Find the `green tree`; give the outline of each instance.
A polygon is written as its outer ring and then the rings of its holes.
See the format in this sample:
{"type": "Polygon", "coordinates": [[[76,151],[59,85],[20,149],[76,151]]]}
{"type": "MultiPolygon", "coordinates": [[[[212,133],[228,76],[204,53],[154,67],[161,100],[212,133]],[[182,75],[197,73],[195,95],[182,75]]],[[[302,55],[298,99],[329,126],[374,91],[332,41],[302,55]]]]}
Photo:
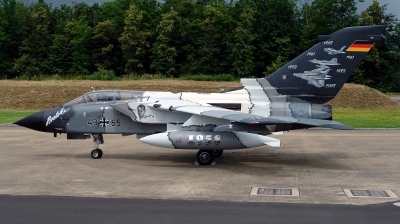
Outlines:
{"type": "Polygon", "coordinates": [[[93,48],[92,53],[92,58],[95,64],[95,66],[98,70],[101,69],[109,70],[112,66],[112,62],[114,45],[112,41],[115,28],[110,20],[107,20],[103,22],[98,22],[93,31],[94,34],[91,39],[93,48]]]}
{"type": "Polygon", "coordinates": [[[51,65],[51,73],[59,75],[66,76],[71,72],[70,70],[72,66],[73,57],[72,56],[73,51],[73,47],[71,43],[70,44],[70,40],[66,35],[60,34],[55,34],[52,42],[52,46],[50,47],[49,58],[49,62],[51,65]]]}
{"type": "Polygon", "coordinates": [[[113,1],[109,1],[105,2],[101,5],[100,10],[98,17],[98,21],[111,21],[113,27],[112,34],[107,37],[111,38],[108,43],[113,45],[111,60],[110,58],[109,61],[112,62],[110,69],[115,71],[115,74],[120,75],[125,74],[125,60],[122,60],[123,56],[123,52],[121,46],[121,44],[118,39],[121,35],[124,29],[124,21],[126,16],[126,12],[129,8],[129,2],[118,0],[113,1]]]}
{"type": "Polygon", "coordinates": [[[148,39],[151,34],[149,31],[144,30],[141,23],[143,18],[142,12],[137,9],[134,5],[131,5],[127,13],[124,30],[119,40],[124,54],[124,58],[126,62],[125,69],[126,73],[144,73],[144,68],[143,61],[145,60],[146,52],[146,48],[149,48],[150,46],[148,39]]]}
{"type": "Polygon", "coordinates": [[[192,21],[186,27],[186,37],[185,45],[181,47],[181,48],[185,55],[185,59],[181,66],[181,70],[183,75],[192,74],[199,74],[203,73],[203,68],[202,63],[200,59],[200,49],[203,44],[204,40],[203,35],[204,35],[202,25],[202,18],[197,18],[192,21]]]}
{"type": "Polygon", "coordinates": [[[22,42],[26,38],[27,30],[26,21],[30,14],[27,8],[22,4],[24,3],[14,0],[0,0],[0,17],[1,29],[3,33],[0,39],[1,48],[0,49],[0,76],[8,78],[12,78],[18,75],[13,69],[13,64],[16,59],[20,57],[18,50],[22,42]]]}
{"type": "Polygon", "coordinates": [[[303,46],[302,52],[312,46],[315,42],[315,36],[323,34],[330,34],[340,29],[356,25],[358,17],[356,10],[357,10],[356,6],[357,0],[313,0],[311,3],[310,0],[304,0],[302,7],[302,14],[303,26],[301,41],[302,39],[300,46],[303,46]]]}
{"type": "Polygon", "coordinates": [[[256,35],[255,45],[257,49],[255,53],[255,67],[256,65],[255,73],[259,75],[267,67],[268,72],[262,74],[266,75],[270,74],[271,69],[275,69],[275,67],[285,63],[291,58],[295,57],[299,52],[299,40],[301,35],[301,31],[299,25],[299,17],[296,2],[296,0],[282,0],[278,1],[274,0],[260,0],[255,2],[256,18],[256,35]]]}
{"type": "MultiPolygon", "coordinates": [[[[187,58],[193,49],[193,39],[189,39],[189,35],[193,28],[195,28],[194,21],[197,19],[196,4],[194,0],[166,0],[161,9],[166,15],[169,14],[171,9],[176,12],[176,16],[174,15],[170,15],[173,22],[172,31],[164,32],[163,36],[168,38],[170,40],[168,44],[169,48],[174,50],[176,54],[174,68],[169,71],[173,72],[167,74],[170,75],[178,76],[181,74],[185,74],[189,73],[186,70],[188,62],[187,58]]],[[[161,30],[157,25],[157,38],[153,48],[158,46],[159,40],[158,38],[161,30]]],[[[154,56],[154,51],[152,51],[152,55],[154,56]]],[[[160,25],[163,23],[161,20],[160,25]]]]}
{"type": "Polygon", "coordinates": [[[227,4],[223,3],[217,3],[213,4],[209,4],[205,6],[201,4],[196,4],[196,14],[189,22],[185,29],[186,38],[183,46],[182,46],[185,56],[184,64],[181,70],[183,74],[217,74],[226,73],[228,61],[227,45],[231,36],[231,31],[229,27],[231,21],[227,8],[227,4]]]}
{"type": "Polygon", "coordinates": [[[254,53],[255,48],[252,43],[255,39],[254,29],[255,17],[254,19],[255,11],[249,7],[245,7],[240,17],[240,22],[237,23],[237,26],[234,32],[232,40],[233,43],[231,56],[232,60],[233,73],[239,78],[249,76],[253,72],[254,66],[254,53]]]}
{"type": "Polygon", "coordinates": [[[177,75],[178,70],[177,67],[176,58],[178,54],[176,47],[173,44],[173,40],[171,37],[172,35],[177,29],[178,13],[172,9],[170,12],[162,15],[162,19],[160,23],[157,27],[158,36],[152,50],[153,50],[152,54],[153,60],[151,66],[157,73],[164,74],[170,76],[177,75]]]}
{"type": "Polygon", "coordinates": [[[32,24],[32,28],[31,32],[27,38],[22,42],[22,46],[19,48],[19,52],[22,56],[16,60],[14,66],[14,70],[19,73],[25,75],[29,77],[36,75],[45,74],[49,74],[48,53],[48,49],[50,45],[51,41],[49,37],[49,22],[47,16],[47,12],[45,8],[39,7],[36,12],[32,12],[31,18],[32,24]]]}
{"type": "Polygon", "coordinates": [[[1,6],[0,8],[0,62],[0,79],[7,78],[7,73],[4,73],[4,70],[7,69],[7,63],[8,57],[7,53],[3,50],[1,49],[5,49],[5,48],[7,44],[7,36],[5,30],[6,25],[7,27],[7,22],[4,17],[4,10],[1,6]]]}
{"type": "Polygon", "coordinates": [[[172,76],[178,76],[182,73],[187,73],[180,70],[186,66],[184,65],[188,57],[187,50],[190,49],[191,41],[188,37],[190,26],[196,18],[196,9],[194,0],[167,0],[163,5],[161,10],[167,13],[162,14],[162,18],[157,27],[156,36],[156,40],[151,50],[152,58],[151,68],[156,70],[154,72],[172,76]]]}
{"type": "Polygon", "coordinates": [[[226,9],[225,5],[219,3],[211,5],[207,5],[204,13],[205,19],[202,23],[202,45],[199,50],[202,73],[213,74],[224,73],[224,66],[228,63],[223,63],[223,59],[227,56],[226,54],[228,41],[231,36],[229,28],[230,19],[226,9]]]}
{"type": "Polygon", "coordinates": [[[52,26],[53,32],[52,43],[49,49],[49,60],[51,71],[50,73],[64,76],[68,75],[72,66],[72,60],[73,62],[72,54],[74,50],[72,45],[70,42],[71,38],[66,32],[66,28],[68,23],[72,21],[74,12],[73,7],[63,4],[58,8],[52,9],[52,21],[50,21],[50,26],[52,26]]]}
{"type": "MultiPolygon", "coordinates": [[[[143,17],[142,21],[143,29],[148,30],[153,34],[155,34],[157,26],[161,20],[161,7],[160,3],[156,0],[140,0],[138,4],[136,4],[136,6],[142,13],[143,17]]],[[[154,36],[154,40],[153,43],[155,41],[155,37],[154,36]]]]}
{"type": "Polygon", "coordinates": [[[70,42],[72,49],[72,64],[69,70],[69,74],[79,75],[83,75],[90,74],[91,59],[89,45],[90,38],[92,35],[92,28],[88,24],[87,18],[85,15],[81,15],[78,19],[74,19],[66,24],[65,33],[70,42]]]}
{"type": "Polygon", "coordinates": [[[377,42],[357,68],[354,73],[350,78],[349,81],[370,86],[371,87],[376,88],[384,92],[396,89],[399,77],[396,71],[400,68],[398,64],[400,60],[399,54],[396,53],[396,41],[398,33],[394,32],[393,31],[398,21],[393,14],[386,14],[387,4],[381,6],[377,0],[374,0],[372,4],[367,9],[361,13],[361,16],[358,22],[358,25],[387,25],[387,31],[385,31],[383,35],[385,38],[381,41],[377,42]]]}
{"type": "MultiPolygon", "coordinates": [[[[138,9],[142,12],[143,18],[141,22],[142,28],[144,31],[148,31],[152,34],[148,37],[148,41],[150,45],[151,46],[153,46],[156,40],[157,36],[156,37],[157,32],[156,29],[161,20],[161,3],[160,3],[156,0],[139,0],[137,5],[138,9]]],[[[150,48],[146,48],[146,56],[144,61],[143,62],[144,67],[146,72],[149,73],[154,73],[151,70],[150,66],[152,62],[151,59],[151,47],[150,48]]]]}
{"type": "Polygon", "coordinates": [[[278,55],[278,56],[271,64],[266,67],[266,71],[264,72],[263,73],[264,76],[267,76],[271,74],[283,66],[288,62],[288,58],[284,57],[283,57],[280,55],[278,55]]]}
{"type": "Polygon", "coordinates": [[[71,7],[64,4],[63,4],[59,7],[61,8],[56,8],[52,10],[52,16],[53,20],[51,21],[50,26],[52,26],[53,31],[54,29],[53,33],[58,34],[64,34],[65,32],[65,28],[67,23],[72,20],[73,16],[73,10],[71,7]]]}
{"type": "Polygon", "coordinates": [[[400,23],[397,23],[397,24],[393,29],[390,36],[387,38],[387,42],[389,49],[388,55],[390,60],[389,61],[390,65],[389,67],[388,74],[391,74],[392,80],[393,78],[393,83],[392,87],[389,91],[396,92],[400,92],[400,63],[398,63],[400,60],[400,23]]]}

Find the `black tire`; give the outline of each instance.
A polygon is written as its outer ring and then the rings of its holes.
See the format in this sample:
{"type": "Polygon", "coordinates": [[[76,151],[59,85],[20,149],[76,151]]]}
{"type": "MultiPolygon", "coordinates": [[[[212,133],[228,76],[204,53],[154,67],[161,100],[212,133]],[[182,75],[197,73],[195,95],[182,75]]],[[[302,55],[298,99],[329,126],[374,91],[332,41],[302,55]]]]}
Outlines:
{"type": "Polygon", "coordinates": [[[91,151],[91,157],[94,159],[100,159],[102,157],[103,153],[101,149],[95,149],[91,151]]]}
{"type": "Polygon", "coordinates": [[[215,157],[213,150],[199,150],[196,156],[197,162],[201,165],[211,165],[211,164],[214,160],[214,155],[215,157]]]}
{"type": "Polygon", "coordinates": [[[213,150],[213,152],[215,156],[215,157],[219,157],[223,154],[223,150],[213,150]]]}

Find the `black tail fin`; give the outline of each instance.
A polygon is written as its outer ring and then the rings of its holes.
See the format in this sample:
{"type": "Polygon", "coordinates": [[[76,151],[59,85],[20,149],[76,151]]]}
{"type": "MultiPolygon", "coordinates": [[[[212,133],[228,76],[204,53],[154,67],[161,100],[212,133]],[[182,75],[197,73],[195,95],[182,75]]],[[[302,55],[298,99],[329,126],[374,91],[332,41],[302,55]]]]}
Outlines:
{"type": "Polygon", "coordinates": [[[313,103],[324,103],[334,98],[352,73],[368,52],[376,41],[381,39],[381,35],[387,26],[380,25],[378,26],[365,26],[344,28],[328,36],[318,36],[320,42],[315,45],[284,66],[265,78],[271,86],[275,88],[279,94],[287,95],[306,100],[313,103]]]}

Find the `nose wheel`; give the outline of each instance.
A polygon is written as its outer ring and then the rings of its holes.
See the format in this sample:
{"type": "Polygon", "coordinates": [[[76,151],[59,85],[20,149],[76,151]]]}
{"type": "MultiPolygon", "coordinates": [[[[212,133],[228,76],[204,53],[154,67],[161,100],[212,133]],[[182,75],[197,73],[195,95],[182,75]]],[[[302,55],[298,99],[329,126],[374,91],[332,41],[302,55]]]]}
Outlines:
{"type": "Polygon", "coordinates": [[[102,157],[103,153],[101,149],[95,149],[91,151],[91,157],[94,159],[100,159],[102,157]]]}
{"type": "Polygon", "coordinates": [[[103,154],[102,150],[98,148],[99,145],[104,143],[104,140],[102,134],[92,134],[93,138],[94,146],[91,152],[91,157],[94,159],[99,159],[101,158],[103,154]]]}

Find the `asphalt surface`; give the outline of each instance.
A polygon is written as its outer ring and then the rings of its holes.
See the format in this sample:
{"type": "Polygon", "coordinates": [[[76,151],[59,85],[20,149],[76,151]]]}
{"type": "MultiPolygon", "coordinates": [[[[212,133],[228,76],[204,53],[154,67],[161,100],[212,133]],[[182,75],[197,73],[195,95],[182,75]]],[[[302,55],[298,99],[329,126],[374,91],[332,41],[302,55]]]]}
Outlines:
{"type": "Polygon", "coordinates": [[[41,133],[18,127],[0,127],[0,223],[53,223],[56,219],[58,223],[83,222],[149,222],[153,223],[180,222],[204,223],[229,222],[235,223],[246,222],[336,223],[340,222],[365,223],[396,223],[400,218],[400,207],[393,206],[393,202],[399,202],[400,188],[400,129],[343,131],[324,129],[291,131],[279,137],[283,145],[279,148],[261,147],[250,149],[226,151],[224,158],[217,158],[217,166],[194,166],[196,151],[164,149],[143,144],[133,136],[105,135],[105,144],[100,146],[104,151],[103,159],[92,160],[89,153],[93,145],[91,140],[66,140],[65,134],[54,139],[52,133],[41,133]],[[252,190],[258,187],[265,188],[289,188],[298,190],[299,196],[281,196],[251,195],[252,190]],[[394,197],[356,197],[346,194],[351,190],[390,191],[394,197]]]}
{"type": "Polygon", "coordinates": [[[322,223],[326,224],[349,223],[357,224],[374,223],[397,223],[400,219],[400,207],[396,207],[389,203],[365,206],[336,205],[300,204],[274,203],[258,203],[210,201],[164,200],[138,199],[81,198],[75,197],[29,196],[0,196],[0,223],[103,223],[232,223],[322,223]]]}

